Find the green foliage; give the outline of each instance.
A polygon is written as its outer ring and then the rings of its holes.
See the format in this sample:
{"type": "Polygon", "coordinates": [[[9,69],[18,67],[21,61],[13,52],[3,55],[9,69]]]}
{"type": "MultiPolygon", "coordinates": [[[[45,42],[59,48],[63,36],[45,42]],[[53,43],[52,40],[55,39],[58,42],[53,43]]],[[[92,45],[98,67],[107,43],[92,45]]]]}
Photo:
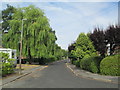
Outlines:
{"type": "Polygon", "coordinates": [[[75,50],[75,42],[73,43],[72,44],[68,46],[68,58],[72,59],[73,60],[77,59],[76,58],[76,56],[70,52],[72,52],[72,50],[75,50]]]}
{"type": "Polygon", "coordinates": [[[72,60],[72,64],[75,65],[76,65],[76,60],[72,60]]]}
{"type": "Polygon", "coordinates": [[[22,27],[22,20],[24,19],[28,19],[23,21],[23,36],[22,43],[22,56],[26,58],[30,58],[29,59],[31,63],[31,60],[35,58],[39,58],[39,60],[43,59],[47,62],[46,60],[51,59],[51,57],[55,57],[52,59],[62,59],[62,57],[66,55],[65,54],[66,51],[61,49],[56,43],[57,37],[56,39],[55,31],[53,31],[49,24],[48,19],[44,14],[44,13],[41,9],[34,7],[36,6],[31,5],[30,6],[22,8],[16,8],[16,12],[15,10],[13,17],[12,15],[12,20],[9,20],[10,29],[7,34],[3,34],[3,43],[6,48],[18,49],[17,50],[17,55],[19,55],[20,41],[21,36],[20,38],[21,33],[17,33],[21,31],[22,27]]]}
{"type": "Polygon", "coordinates": [[[12,17],[16,10],[16,8],[12,6],[7,4],[7,8],[6,9],[2,11],[2,21],[3,19],[2,25],[2,29],[4,33],[5,30],[9,30],[10,29],[9,20],[12,20],[12,17]]]}
{"type": "Polygon", "coordinates": [[[3,63],[2,66],[2,76],[4,76],[8,74],[10,74],[14,72],[13,69],[13,67],[10,62],[6,63],[3,63]]]}
{"type": "Polygon", "coordinates": [[[68,57],[72,60],[77,60],[77,58],[73,53],[69,52],[68,57]]]}
{"type": "Polygon", "coordinates": [[[120,62],[119,64],[120,60],[120,53],[119,55],[109,56],[103,59],[100,64],[100,70],[101,74],[107,75],[120,76],[120,69],[119,71],[120,67],[120,62]]]}
{"type": "Polygon", "coordinates": [[[102,59],[101,57],[97,56],[91,56],[93,57],[89,57],[83,58],[80,62],[80,66],[82,69],[90,71],[94,73],[99,73],[100,71],[100,63],[102,59]]]}
{"type": "Polygon", "coordinates": [[[88,36],[83,33],[81,33],[77,39],[76,41],[75,48],[75,49],[70,52],[76,57],[80,59],[84,58],[84,56],[89,55],[91,56],[94,52],[95,54],[95,51],[94,46],[93,46],[91,41],[90,40],[88,36]]]}
{"type": "Polygon", "coordinates": [[[1,71],[2,76],[4,76],[8,74],[10,74],[14,72],[14,68],[13,63],[14,59],[9,59],[8,56],[9,58],[8,54],[9,55],[8,53],[0,53],[1,58],[0,61],[2,65],[2,73],[1,71]]]}
{"type": "Polygon", "coordinates": [[[1,60],[8,60],[9,58],[9,54],[1,52],[0,51],[1,60]]]}
{"type": "Polygon", "coordinates": [[[74,65],[76,65],[76,67],[80,67],[80,60],[72,60],[71,64],[72,63],[74,65]]]}
{"type": "Polygon", "coordinates": [[[75,65],[77,66],[75,67],[80,67],[80,60],[76,60],[75,65]]]}

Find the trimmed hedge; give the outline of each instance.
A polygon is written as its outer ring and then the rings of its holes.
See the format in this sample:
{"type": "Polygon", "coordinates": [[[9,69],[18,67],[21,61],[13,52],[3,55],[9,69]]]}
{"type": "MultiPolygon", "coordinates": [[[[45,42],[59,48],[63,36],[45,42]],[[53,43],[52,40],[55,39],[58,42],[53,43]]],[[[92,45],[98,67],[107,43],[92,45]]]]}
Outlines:
{"type": "Polygon", "coordinates": [[[120,76],[120,72],[119,67],[120,69],[120,62],[119,64],[120,60],[120,55],[115,55],[113,56],[109,56],[103,59],[100,64],[100,70],[101,74],[108,75],[116,76],[120,76]]]}
{"type": "Polygon", "coordinates": [[[82,69],[87,70],[94,73],[99,73],[100,71],[100,63],[102,59],[102,57],[98,56],[93,56],[91,57],[83,58],[80,62],[80,66],[82,69]]]}

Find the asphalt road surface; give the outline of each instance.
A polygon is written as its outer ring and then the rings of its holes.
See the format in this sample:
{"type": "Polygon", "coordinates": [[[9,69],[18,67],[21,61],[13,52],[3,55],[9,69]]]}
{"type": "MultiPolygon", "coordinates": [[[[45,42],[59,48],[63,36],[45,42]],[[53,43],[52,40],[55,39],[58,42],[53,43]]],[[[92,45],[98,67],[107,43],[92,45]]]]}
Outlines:
{"type": "Polygon", "coordinates": [[[5,86],[2,87],[4,88],[118,88],[118,85],[117,84],[102,82],[103,81],[92,80],[88,79],[75,76],[66,66],[66,64],[65,66],[66,61],[59,61],[61,62],[56,62],[50,65],[48,65],[48,67],[40,71],[40,70],[37,71],[31,74],[21,78],[15,81],[5,85],[5,86]]]}

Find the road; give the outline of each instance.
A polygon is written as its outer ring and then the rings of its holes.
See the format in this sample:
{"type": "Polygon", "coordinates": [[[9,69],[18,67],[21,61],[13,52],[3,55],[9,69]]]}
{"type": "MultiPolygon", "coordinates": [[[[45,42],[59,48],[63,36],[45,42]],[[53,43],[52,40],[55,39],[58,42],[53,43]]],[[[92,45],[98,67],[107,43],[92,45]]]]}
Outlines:
{"type": "Polygon", "coordinates": [[[50,65],[48,65],[48,67],[42,70],[39,70],[31,74],[21,78],[15,81],[5,85],[5,86],[2,87],[4,88],[118,88],[118,85],[117,84],[109,83],[104,82],[100,81],[87,79],[75,76],[71,71],[67,68],[65,62],[67,61],[59,61],[61,62],[56,62],[50,65]]]}

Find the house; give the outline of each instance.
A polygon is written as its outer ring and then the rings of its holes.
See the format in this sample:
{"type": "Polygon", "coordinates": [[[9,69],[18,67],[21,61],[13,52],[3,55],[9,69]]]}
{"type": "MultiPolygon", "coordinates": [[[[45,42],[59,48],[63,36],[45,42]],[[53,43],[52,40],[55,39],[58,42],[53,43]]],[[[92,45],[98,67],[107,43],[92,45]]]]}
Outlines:
{"type": "Polygon", "coordinates": [[[9,54],[9,58],[12,59],[12,58],[15,59],[14,64],[15,67],[17,64],[17,63],[16,50],[15,49],[5,48],[0,48],[0,52],[7,53],[9,54]]]}

